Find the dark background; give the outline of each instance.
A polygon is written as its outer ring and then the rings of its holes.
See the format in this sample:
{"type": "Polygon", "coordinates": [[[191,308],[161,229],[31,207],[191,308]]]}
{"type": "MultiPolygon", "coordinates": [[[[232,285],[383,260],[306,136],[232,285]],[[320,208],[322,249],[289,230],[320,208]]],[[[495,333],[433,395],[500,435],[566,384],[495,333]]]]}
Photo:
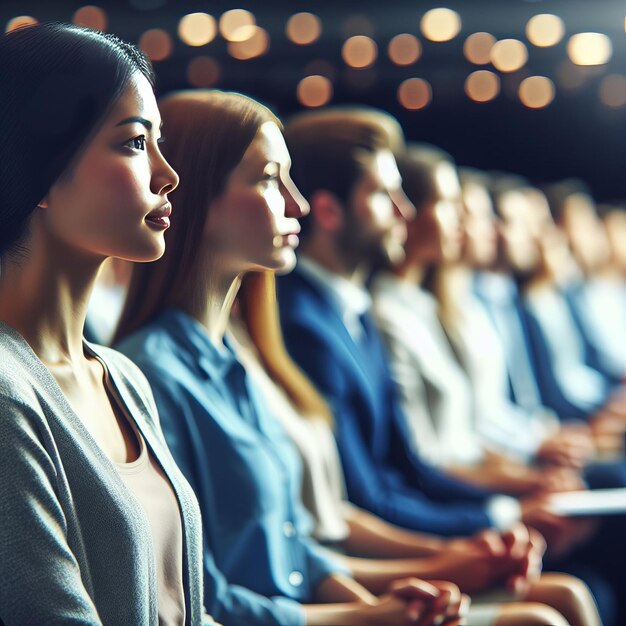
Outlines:
{"type": "MultiPolygon", "coordinates": [[[[626,74],[626,3],[620,0],[445,0],[428,2],[417,0],[243,0],[239,2],[178,0],[134,0],[111,2],[92,2],[108,12],[107,30],[135,43],[147,28],[164,28],[174,37],[173,56],[155,64],[160,94],[187,87],[186,66],[195,55],[210,56],[218,62],[221,72],[216,87],[244,92],[268,104],[283,117],[301,108],[296,98],[296,84],[309,73],[309,63],[323,59],[332,66],[334,95],[331,104],[359,102],[383,108],[399,118],[409,139],[432,142],[449,151],[460,164],[518,172],[539,183],[571,176],[584,178],[600,202],[626,199],[626,107],[610,108],[601,102],[598,89],[601,79],[608,74],[626,74]],[[270,32],[271,46],[265,56],[242,62],[229,57],[225,40],[219,35],[204,47],[191,48],[177,38],[178,21],[187,13],[202,11],[217,17],[230,8],[246,8],[254,13],[258,24],[270,32]],[[463,56],[463,41],[475,31],[488,31],[499,39],[512,36],[527,43],[530,61],[520,71],[502,76],[502,92],[494,101],[482,104],[471,102],[464,92],[464,80],[471,71],[493,67],[472,65],[463,56]],[[585,78],[581,87],[572,90],[560,85],[558,67],[567,61],[566,46],[568,36],[585,31],[601,32],[612,37],[613,56],[605,66],[576,69],[585,78]],[[427,41],[420,32],[420,19],[427,10],[441,6],[456,10],[462,18],[462,32],[451,42],[435,43],[427,41]],[[555,47],[541,49],[528,44],[524,32],[526,22],[536,13],[553,13],[565,20],[566,37],[555,47]],[[556,84],[556,98],[546,109],[532,110],[523,106],[515,94],[519,81],[532,73],[550,77],[556,84]],[[378,43],[378,60],[371,70],[350,70],[341,59],[341,45],[348,35],[369,34],[378,43]],[[292,14],[302,11],[314,12],[323,21],[322,37],[314,44],[301,47],[290,42],[285,34],[285,23],[292,14]],[[408,77],[426,78],[432,86],[433,100],[425,109],[411,112],[400,106],[396,94],[399,84],[408,77]],[[405,32],[416,35],[423,45],[422,57],[410,67],[397,67],[390,62],[385,51],[392,36],[405,32]],[[365,19],[357,29],[346,30],[346,21],[355,15],[365,19]]],[[[0,0],[0,28],[17,15],[30,15],[40,20],[71,21],[74,12],[86,3],[67,0],[0,0]]]]}

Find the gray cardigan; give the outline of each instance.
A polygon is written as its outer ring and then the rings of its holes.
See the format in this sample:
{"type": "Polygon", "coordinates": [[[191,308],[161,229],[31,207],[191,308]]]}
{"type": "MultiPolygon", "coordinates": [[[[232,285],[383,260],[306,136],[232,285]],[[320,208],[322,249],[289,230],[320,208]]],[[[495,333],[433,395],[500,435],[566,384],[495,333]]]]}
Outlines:
{"type": "MultiPolygon", "coordinates": [[[[149,522],[140,505],[120,479],[112,462],[99,448],[62,393],[55,380],[20,334],[0,321],[0,620],[10,626],[25,624],[68,625],[157,626],[157,582],[149,522]]],[[[127,359],[111,349],[88,345],[89,349],[107,365],[113,385],[175,490],[182,514],[184,541],[184,577],[188,625],[213,624],[202,608],[202,558],[200,513],[193,493],[177,467],[164,442],[150,388],[140,371],[127,359]]]]}

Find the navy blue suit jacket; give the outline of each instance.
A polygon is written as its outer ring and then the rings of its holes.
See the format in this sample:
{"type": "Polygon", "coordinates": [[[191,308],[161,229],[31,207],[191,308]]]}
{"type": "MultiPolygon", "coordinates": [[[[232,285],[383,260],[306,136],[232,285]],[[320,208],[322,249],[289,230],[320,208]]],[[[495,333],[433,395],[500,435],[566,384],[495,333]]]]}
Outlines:
{"type": "Polygon", "coordinates": [[[329,403],[336,420],[336,435],[344,469],[349,498],[356,504],[395,524],[416,530],[444,535],[467,535],[492,525],[486,510],[486,500],[492,494],[464,483],[422,462],[410,447],[406,421],[389,372],[382,342],[372,322],[364,321],[369,340],[360,346],[353,340],[336,310],[326,296],[305,277],[297,272],[278,279],[278,294],[284,337],[290,354],[311,379],[329,403]]]}

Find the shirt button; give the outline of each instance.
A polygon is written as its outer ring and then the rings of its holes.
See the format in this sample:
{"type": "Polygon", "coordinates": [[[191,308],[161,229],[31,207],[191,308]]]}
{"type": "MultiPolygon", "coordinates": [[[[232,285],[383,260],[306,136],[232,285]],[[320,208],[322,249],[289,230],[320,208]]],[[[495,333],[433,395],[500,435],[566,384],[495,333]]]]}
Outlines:
{"type": "Polygon", "coordinates": [[[293,570],[289,575],[288,580],[291,585],[295,587],[299,587],[303,582],[303,576],[301,572],[293,570]]]}
{"type": "Polygon", "coordinates": [[[283,532],[285,536],[285,537],[290,538],[294,537],[296,533],[295,527],[292,522],[288,521],[283,524],[283,532]]]}

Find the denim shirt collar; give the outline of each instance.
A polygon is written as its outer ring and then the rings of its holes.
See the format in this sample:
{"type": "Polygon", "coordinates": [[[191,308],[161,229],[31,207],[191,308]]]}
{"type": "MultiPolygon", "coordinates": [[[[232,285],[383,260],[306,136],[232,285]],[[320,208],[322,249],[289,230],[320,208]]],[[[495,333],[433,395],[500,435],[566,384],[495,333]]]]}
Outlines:
{"type": "Polygon", "coordinates": [[[169,308],[162,314],[161,319],[170,329],[200,370],[210,379],[223,381],[228,375],[234,366],[239,365],[230,342],[226,336],[221,346],[215,345],[210,339],[206,330],[202,324],[182,310],[175,308],[169,308]]]}

